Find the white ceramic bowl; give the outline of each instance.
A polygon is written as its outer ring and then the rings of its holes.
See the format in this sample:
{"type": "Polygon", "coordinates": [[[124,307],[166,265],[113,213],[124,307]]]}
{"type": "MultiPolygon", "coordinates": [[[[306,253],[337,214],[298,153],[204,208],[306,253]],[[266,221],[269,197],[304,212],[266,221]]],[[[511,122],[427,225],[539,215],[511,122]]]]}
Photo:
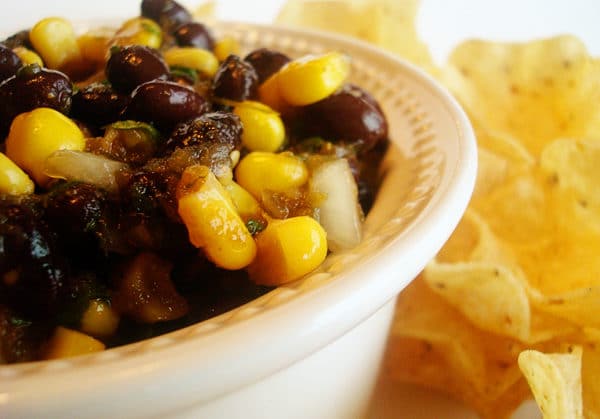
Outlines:
{"type": "Polygon", "coordinates": [[[296,56],[339,49],[352,55],[353,63],[352,80],[374,94],[386,112],[394,145],[385,162],[385,177],[375,205],[366,220],[364,241],[355,249],[330,256],[319,270],[303,279],[277,289],[248,304],[214,318],[162,336],[88,356],[0,367],[0,417],[5,418],[262,418],[358,418],[365,412],[376,378],[392,316],[395,298],[443,245],[460,219],[472,192],[476,171],[476,144],[469,122],[453,98],[430,78],[412,66],[368,45],[336,36],[279,27],[229,23],[220,25],[216,30],[237,36],[246,51],[262,45],[296,56]]]}

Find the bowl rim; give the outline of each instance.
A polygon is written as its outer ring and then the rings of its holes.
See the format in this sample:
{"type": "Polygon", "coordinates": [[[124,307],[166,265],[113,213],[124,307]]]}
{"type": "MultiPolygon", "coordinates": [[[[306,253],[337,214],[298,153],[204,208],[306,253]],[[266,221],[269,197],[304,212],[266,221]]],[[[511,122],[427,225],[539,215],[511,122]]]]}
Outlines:
{"type": "Polygon", "coordinates": [[[474,187],[477,167],[477,148],[473,130],[464,111],[448,91],[423,70],[405,60],[365,42],[326,32],[288,26],[235,22],[218,22],[217,27],[246,31],[255,30],[319,39],[329,44],[345,46],[379,57],[403,70],[411,79],[437,98],[454,121],[457,141],[456,160],[445,166],[444,182],[421,210],[419,216],[404,229],[402,236],[391,239],[374,255],[332,281],[261,312],[217,328],[202,327],[203,322],[192,326],[203,330],[196,336],[179,341],[175,335],[178,331],[143,341],[150,350],[136,351],[139,342],[111,349],[102,353],[67,359],[0,366],[0,410],[11,412],[28,412],[32,388],[48,390],[43,394],[35,394],[36,405],[48,405],[58,409],[64,402],[63,394],[75,394],[79,396],[75,404],[81,408],[108,397],[124,403],[123,389],[143,388],[146,393],[174,400],[178,397],[177,405],[213,399],[278,371],[318,350],[373,314],[407,285],[442,246],[457,225],[466,208],[474,187]],[[179,381],[191,382],[203,373],[209,378],[217,369],[219,373],[219,383],[196,383],[183,394],[177,385],[179,381]],[[278,336],[283,344],[273,348],[269,336],[278,336]],[[400,263],[405,269],[401,280],[395,271],[400,263]],[[82,362],[90,357],[100,359],[98,363],[82,362]],[[244,343],[244,357],[240,357],[240,342],[244,343]],[[41,366],[43,371],[25,373],[41,366]],[[311,314],[307,315],[307,299],[310,303],[311,314]],[[378,274],[374,279],[372,274],[375,266],[378,274]],[[370,304],[361,304],[367,298],[370,304]],[[210,349],[204,345],[210,341],[210,349]]]}

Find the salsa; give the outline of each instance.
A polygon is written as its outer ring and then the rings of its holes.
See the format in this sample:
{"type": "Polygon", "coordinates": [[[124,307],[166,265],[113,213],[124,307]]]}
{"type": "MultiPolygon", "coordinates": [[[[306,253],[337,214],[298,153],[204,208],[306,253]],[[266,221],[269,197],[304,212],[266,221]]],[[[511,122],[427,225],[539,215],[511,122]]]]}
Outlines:
{"type": "Polygon", "coordinates": [[[388,144],[388,125],[383,111],[370,93],[348,81],[350,58],[336,51],[314,56],[294,57],[263,47],[242,55],[233,39],[215,37],[209,26],[194,20],[187,10],[173,0],[143,0],[140,14],[114,30],[94,29],[78,36],[65,18],[48,18],[0,42],[0,341],[0,364],[71,356],[137,341],[204,320],[254,299],[281,284],[299,279],[320,265],[328,253],[356,245],[360,241],[362,220],[372,204],[377,186],[377,168],[388,144]]]}

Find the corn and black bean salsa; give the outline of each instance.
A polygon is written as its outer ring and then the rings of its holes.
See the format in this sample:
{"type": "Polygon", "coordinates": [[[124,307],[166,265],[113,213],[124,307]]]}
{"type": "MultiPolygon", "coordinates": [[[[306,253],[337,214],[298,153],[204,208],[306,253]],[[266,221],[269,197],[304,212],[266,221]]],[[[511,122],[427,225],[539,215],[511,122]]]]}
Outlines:
{"type": "Polygon", "coordinates": [[[172,0],[143,0],[140,14],[115,29],[95,29],[76,35],[70,20],[49,17],[0,42],[0,355],[0,364],[73,356],[140,340],[200,321],[254,299],[278,285],[298,279],[318,267],[329,252],[354,246],[361,240],[361,222],[372,203],[377,183],[377,167],[388,144],[387,122],[379,105],[368,92],[348,82],[350,59],[340,51],[294,58],[264,47],[242,55],[233,38],[217,39],[206,25],[193,19],[188,10],[172,0]]]}

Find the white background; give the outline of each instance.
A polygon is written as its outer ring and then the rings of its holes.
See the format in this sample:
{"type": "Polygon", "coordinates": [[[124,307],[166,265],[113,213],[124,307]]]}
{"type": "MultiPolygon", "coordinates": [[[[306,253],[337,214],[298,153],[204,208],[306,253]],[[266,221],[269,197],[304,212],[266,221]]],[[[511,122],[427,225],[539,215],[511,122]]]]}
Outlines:
{"type": "MultiPolygon", "coordinates": [[[[423,39],[429,44],[436,59],[440,62],[457,42],[468,37],[479,37],[502,40],[518,40],[570,32],[577,35],[583,40],[594,55],[600,56],[600,0],[422,0],[418,29],[423,39]]],[[[4,33],[32,24],[39,18],[52,14],[70,17],[99,18],[122,17],[131,16],[139,11],[140,0],[78,0],[22,0],[10,3],[10,13],[4,13],[0,27],[4,33]]],[[[223,19],[267,23],[272,21],[285,0],[218,0],[217,7],[218,16],[223,19]]],[[[180,0],[187,5],[200,4],[203,0],[180,0]]]]}
{"type": "MultiPolygon", "coordinates": [[[[499,40],[518,40],[553,35],[567,32],[577,34],[588,46],[595,55],[600,56],[600,1],[596,0],[422,0],[418,24],[419,31],[423,39],[431,48],[435,59],[442,60],[453,46],[461,40],[470,37],[481,37],[499,40]]],[[[220,0],[218,10],[220,16],[237,20],[248,20],[256,22],[268,22],[274,18],[283,1],[279,0],[245,1],[235,0],[220,0]]]]}

